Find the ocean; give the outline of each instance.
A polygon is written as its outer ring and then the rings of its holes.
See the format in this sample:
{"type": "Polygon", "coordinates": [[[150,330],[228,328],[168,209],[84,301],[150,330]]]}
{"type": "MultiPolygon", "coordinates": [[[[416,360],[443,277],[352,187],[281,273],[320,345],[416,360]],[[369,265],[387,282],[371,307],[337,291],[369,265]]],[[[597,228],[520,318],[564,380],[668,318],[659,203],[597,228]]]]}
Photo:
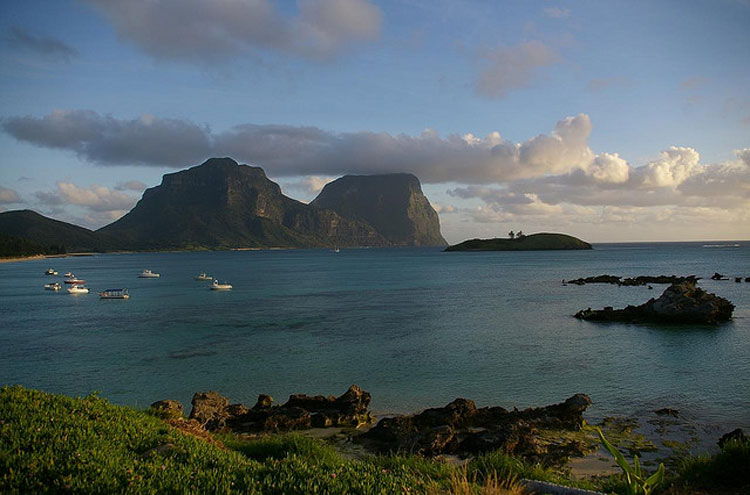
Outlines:
{"type": "Polygon", "coordinates": [[[624,415],[666,407],[679,409],[684,417],[731,427],[750,427],[750,283],[734,283],[734,276],[750,277],[750,242],[599,244],[591,251],[447,253],[438,248],[285,250],[110,254],[0,264],[0,382],[78,396],[97,391],[114,403],[143,407],[159,399],[172,398],[189,405],[193,392],[215,390],[234,401],[254,405],[257,395],[266,392],[282,402],[292,393],[341,395],[354,382],[373,394],[372,410],[379,414],[410,412],[443,405],[457,397],[471,398],[480,406],[526,407],[556,403],[578,392],[589,394],[594,402],[586,416],[624,415]],[[579,309],[642,303],[661,294],[666,286],[626,287],[596,284],[563,286],[561,280],[603,274],[627,276],[670,274],[701,276],[700,286],[735,303],[734,321],[718,326],[605,324],[579,321],[571,316],[579,309]],[[92,294],[75,296],[43,290],[43,284],[63,278],[43,275],[48,266],[86,279],[92,294]],[[213,291],[193,278],[202,270],[234,285],[230,292],[213,291]],[[128,287],[131,300],[99,300],[97,290],[128,287]],[[161,274],[159,279],[136,278],[145,267],[161,274]],[[716,271],[733,278],[727,282],[708,279],[716,271]]]}

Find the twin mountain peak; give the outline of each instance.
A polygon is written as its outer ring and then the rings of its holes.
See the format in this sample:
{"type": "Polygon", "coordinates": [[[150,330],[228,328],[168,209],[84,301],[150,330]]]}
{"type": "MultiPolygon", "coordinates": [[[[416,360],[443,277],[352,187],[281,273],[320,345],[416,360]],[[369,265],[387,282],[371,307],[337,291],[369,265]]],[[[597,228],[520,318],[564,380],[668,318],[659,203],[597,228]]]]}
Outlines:
{"type": "Polygon", "coordinates": [[[412,174],[396,174],[361,176],[347,175],[326,185],[315,200],[307,205],[283,195],[278,184],[269,179],[262,168],[239,164],[230,158],[213,158],[200,165],[186,170],[164,175],[161,185],[146,190],[134,208],[120,219],[94,232],[102,245],[97,248],[125,250],[278,247],[426,246],[447,244],[440,232],[438,215],[422,192],[419,180],[412,174]]]}

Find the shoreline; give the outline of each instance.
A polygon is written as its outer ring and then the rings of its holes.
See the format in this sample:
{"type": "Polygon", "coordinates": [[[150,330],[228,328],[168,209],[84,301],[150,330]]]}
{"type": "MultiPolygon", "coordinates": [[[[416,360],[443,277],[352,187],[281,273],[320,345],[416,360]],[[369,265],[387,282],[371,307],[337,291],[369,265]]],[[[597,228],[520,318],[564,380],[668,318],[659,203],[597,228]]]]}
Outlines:
{"type": "Polygon", "coordinates": [[[77,252],[73,253],[60,254],[46,255],[37,255],[17,257],[0,258],[0,263],[9,263],[29,261],[41,259],[58,259],[72,257],[85,257],[94,256],[101,253],[89,252],[77,252]]]}

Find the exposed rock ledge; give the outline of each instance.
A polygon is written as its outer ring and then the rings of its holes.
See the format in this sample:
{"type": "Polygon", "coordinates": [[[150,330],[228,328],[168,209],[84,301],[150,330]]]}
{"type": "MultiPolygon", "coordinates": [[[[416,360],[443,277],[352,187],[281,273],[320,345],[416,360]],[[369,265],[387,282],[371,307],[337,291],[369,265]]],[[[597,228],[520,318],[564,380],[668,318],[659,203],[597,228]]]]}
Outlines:
{"type": "MultiPolygon", "coordinates": [[[[230,404],[228,399],[213,391],[195,393],[192,399],[192,408],[189,418],[198,422],[209,431],[217,431],[225,428],[241,433],[264,432],[277,432],[304,429],[315,427],[345,426],[356,427],[373,422],[373,418],[368,409],[372,396],[356,385],[352,385],[344,394],[337,398],[333,396],[310,396],[302,394],[292,394],[284,405],[273,406],[273,397],[261,394],[252,409],[242,404],[230,404]]],[[[182,416],[182,406],[178,401],[164,400],[153,403],[151,407],[160,415],[169,419],[182,416]]]]}
{"type": "Polygon", "coordinates": [[[477,408],[472,400],[459,398],[441,408],[428,409],[416,415],[399,416],[381,419],[375,427],[355,439],[371,449],[382,452],[407,452],[428,455],[451,454],[465,456],[501,449],[507,453],[533,459],[545,458],[547,462],[561,461],[574,454],[581,455],[587,446],[573,440],[555,444],[542,444],[537,433],[537,429],[579,430],[583,423],[582,414],[592,402],[586,394],[576,394],[562,403],[539,408],[509,411],[501,407],[491,407],[477,408]]]}
{"type": "MultiPolygon", "coordinates": [[[[582,455],[588,447],[580,441],[563,437],[553,442],[543,440],[537,430],[579,430],[583,423],[583,413],[592,402],[586,394],[576,394],[561,403],[543,407],[509,411],[499,406],[478,408],[472,400],[458,398],[444,407],[427,409],[417,414],[383,418],[369,431],[354,437],[355,441],[374,452],[401,452],[418,453],[430,456],[444,454],[466,456],[501,449],[507,453],[550,463],[562,463],[572,455],[582,455]]],[[[241,404],[230,404],[228,399],[215,392],[202,392],[194,394],[188,422],[182,419],[182,406],[178,401],[166,400],[155,402],[151,406],[156,413],[172,423],[176,421],[190,424],[203,431],[228,430],[239,433],[273,433],[335,426],[356,427],[372,424],[373,418],[368,408],[372,395],[353,384],[341,397],[293,394],[283,406],[273,406],[271,396],[260,395],[255,407],[249,408],[241,404]]]]}
{"type": "Polygon", "coordinates": [[[575,314],[576,318],[592,321],[605,321],[639,323],[645,322],[714,324],[730,320],[735,306],[728,300],[705,291],[696,287],[694,283],[688,281],[678,284],[674,284],[667,288],[658,299],[653,298],[641,305],[637,306],[630,305],[623,309],[614,310],[611,306],[600,310],[584,309],[575,314]]]}

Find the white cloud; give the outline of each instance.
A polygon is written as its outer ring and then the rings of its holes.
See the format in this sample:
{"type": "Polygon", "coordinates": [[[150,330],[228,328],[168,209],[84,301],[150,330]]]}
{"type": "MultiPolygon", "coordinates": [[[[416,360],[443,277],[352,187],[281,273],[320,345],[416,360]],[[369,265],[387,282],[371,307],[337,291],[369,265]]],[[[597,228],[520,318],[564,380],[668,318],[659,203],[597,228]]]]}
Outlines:
{"type": "Polygon", "coordinates": [[[114,189],[121,191],[128,191],[126,190],[141,192],[147,188],[146,184],[140,181],[134,180],[123,182],[117,184],[114,189]]]}
{"type": "Polygon", "coordinates": [[[97,8],[114,26],[120,38],[131,42],[156,59],[167,59],[191,62],[213,63],[239,56],[256,56],[265,52],[276,52],[309,59],[330,59],[351,48],[355,43],[375,40],[379,35],[383,16],[378,7],[366,0],[298,0],[298,12],[295,16],[285,13],[269,0],[160,0],[85,0],[97,8]]]}
{"type": "Polygon", "coordinates": [[[554,18],[566,18],[570,16],[570,10],[561,8],[557,6],[545,8],[544,7],[543,12],[547,17],[554,18]]]}
{"type": "Polygon", "coordinates": [[[661,152],[659,159],[650,163],[644,168],[638,170],[643,182],[643,186],[648,187],[676,187],[690,177],[703,171],[703,167],[699,165],[700,157],[697,151],[692,148],[686,147],[677,147],[673,146],[666,150],[661,152]]]}
{"type": "Polygon", "coordinates": [[[70,182],[58,181],[56,191],[39,191],[35,193],[36,199],[45,207],[53,207],[54,214],[91,227],[99,227],[120,217],[129,211],[135,204],[138,198],[129,194],[103,186],[97,185],[82,187],[70,182]],[[82,217],[71,216],[67,210],[69,206],[82,208],[84,213],[82,217]]]}
{"type": "Polygon", "coordinates": [[[8,204],[17,203],[21,202],[20,196],[18,194],[15,190],[7,188],[0,186],[0,204],[8,204]]]}
{"type": "Polygon", "coordinates": [[[530,86],[537,76],[541,68],[555,63],[558,59],[556,52],[540,41],[528,41],[515,46],[501,46],[491,50],[486,50],[481,56],[482,65],[477,79],[474,84],[475,95],[491,99],[499,99],[505,97],[509,92],[530,86]]]}

